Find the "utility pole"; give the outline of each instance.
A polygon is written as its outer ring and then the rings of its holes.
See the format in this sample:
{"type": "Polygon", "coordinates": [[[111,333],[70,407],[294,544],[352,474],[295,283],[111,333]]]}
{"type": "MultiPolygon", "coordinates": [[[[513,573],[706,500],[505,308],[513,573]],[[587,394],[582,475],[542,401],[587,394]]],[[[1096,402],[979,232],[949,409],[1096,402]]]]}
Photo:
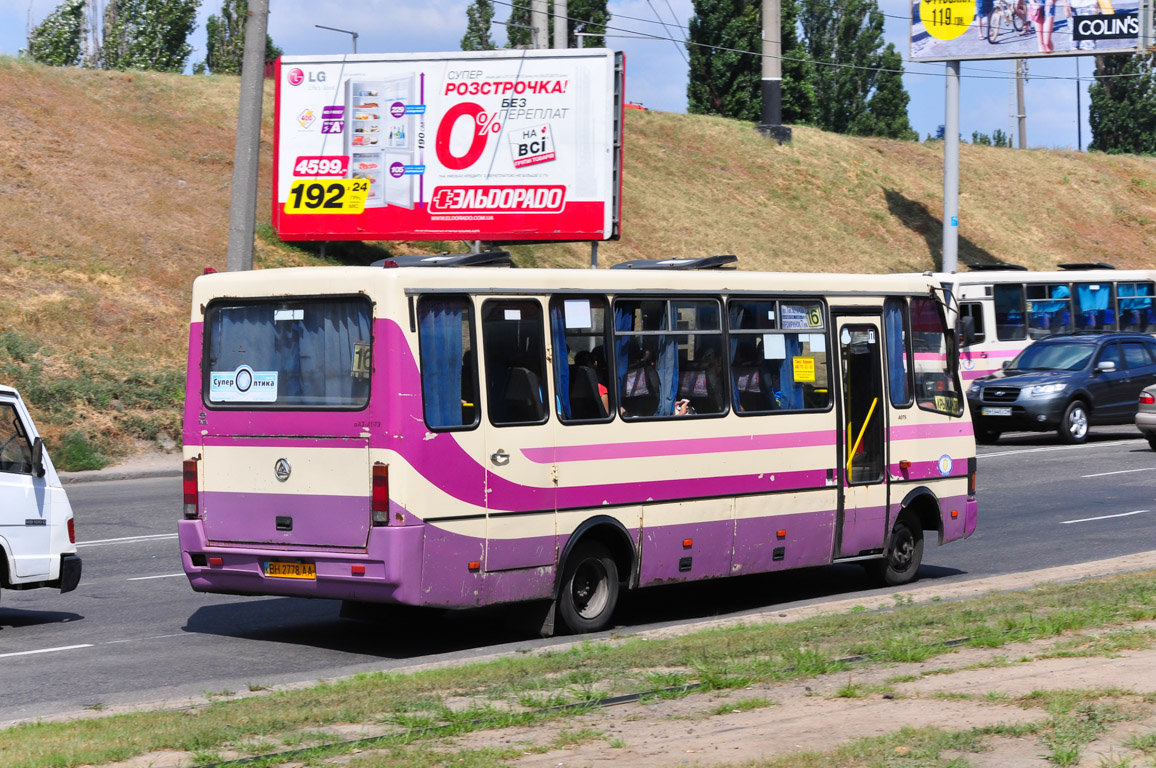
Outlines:
{"type": "Polygon", "coordinates": [[[1018,127],[1018,148],[1022,150],[1027,148],[1026,126],[1026,114],[1024,94],[1025,67],[1025,63],[1023,59],[1015,59],[1017,111],[1016,115],[1018,127]]]}
{"type": "Polygon", "coordinates": [[[227,259],[227,271],[252,270],[253,263],[259,155],[268,11],[268,0],[250,0],[246,22],[237,133],[235,148],[227,259]]]}
{"type": "Polygon", "coordinates": [[[554,38],[552,47],[555,49],[564,49],[568,48],[568,13],[567,0],[554,0],[554,19],[553,32],[554,38]]]}
{"type": "Polygon", "coordinates": [[[782,124],[782,96],[781,35],[781,11],[780,0],[762,0],[762,16],[763,20],[762,43],[761,120],[756,129],[766,137],[775,139],[781,145],[791,140],[791,128],[782,124]]]}
{"type": "Polygon", "coordinates": [[[1077,133],[1077,151],[1082,153],[1082,130],[1081,85],[1079,69],[1079,57],[1075,57],[1076,67],[1076,80],[1075,85],[1076,89],[1077,133]]]}
{"type": "Polygon", "coordinates": [[[547,7],[547,0],[531,0],[531,29],[532,35],[531,48],[536,49],[549,49],[549,33],[547,7]]]}
{"type": "Polygon", "coordinates": [[[941,270],[946,273],[955,273],[958,268],[959,165],[959,135],[960,91],[959,81],[960,61],[947,61],[946,65],[944,159],[943,248],[941,270]]]}

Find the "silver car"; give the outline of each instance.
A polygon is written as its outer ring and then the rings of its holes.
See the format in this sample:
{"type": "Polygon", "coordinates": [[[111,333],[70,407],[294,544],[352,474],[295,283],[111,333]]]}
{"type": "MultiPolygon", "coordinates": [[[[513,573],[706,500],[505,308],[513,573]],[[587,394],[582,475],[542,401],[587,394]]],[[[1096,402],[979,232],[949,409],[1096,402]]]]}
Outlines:
{"type": "Polygon", "coordinates": [[[1142,390],[1139,396],[1139,403],[1136,418],[1136,425],[1151,447],[1156,451],[1156,384],[1142,390]]]}

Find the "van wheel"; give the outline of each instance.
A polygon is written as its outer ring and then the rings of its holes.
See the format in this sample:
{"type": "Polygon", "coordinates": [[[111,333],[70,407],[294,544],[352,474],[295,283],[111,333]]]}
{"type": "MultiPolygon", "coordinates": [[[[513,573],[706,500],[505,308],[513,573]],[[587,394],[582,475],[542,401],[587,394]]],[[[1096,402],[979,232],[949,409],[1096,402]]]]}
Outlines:
{"type": "Polygon", "coordinates": [[[886,558],[875,563],[875,576],[887,586],[899,586],[913,581],[921,564],[924,546],[923,530],[914,517],[905,512],[899,516],[893,527],[886,558]]]}
{"type": "Polygon", "coordinates": [[[1086,441],[1088,433],[1088,414],[1085,404],[1079,400],[1073,400],[1068,406],[1061,419],[1058,429],[1058,434],[1062,442],[1069,444],[1080,444],[1086,441]]]}
{"type": "Polygon", "coordinates": [[[562,621],[573,633],[590,633],[599,631],[608,626],[618,600],[619,586],[617,567],[607,548],[597,541],[584,541],[579,544],[566,560],[558,602],[558,608],[562,621]]]}

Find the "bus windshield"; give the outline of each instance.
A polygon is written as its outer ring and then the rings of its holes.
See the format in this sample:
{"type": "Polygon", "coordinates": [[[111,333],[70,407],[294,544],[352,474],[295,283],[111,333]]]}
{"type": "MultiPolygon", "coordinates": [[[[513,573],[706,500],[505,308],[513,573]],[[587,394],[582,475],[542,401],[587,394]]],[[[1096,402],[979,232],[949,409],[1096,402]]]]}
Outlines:
{"type": "Polygon", "coordinates": [[[316,408],[361,409],[368,405],[371,352],[371,307],[369,301],[360,297],[312,299],[216,302],[207,309],[205,328],[204,401],[211,408],[282,409],[316,408]]]}

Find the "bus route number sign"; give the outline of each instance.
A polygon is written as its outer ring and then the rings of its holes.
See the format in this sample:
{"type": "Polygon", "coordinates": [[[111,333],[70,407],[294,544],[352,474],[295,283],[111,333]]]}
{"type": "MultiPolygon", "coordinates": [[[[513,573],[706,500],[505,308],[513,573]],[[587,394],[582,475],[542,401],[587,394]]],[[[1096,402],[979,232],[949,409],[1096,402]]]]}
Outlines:
{"type": "Polygon", "coordinates": [[[314,180],[297,180],[293,182],[284,209],[285,214],[361,214],[364,210],[370,182],[364,179],[335,179],[326,181],[314,180]]]}

